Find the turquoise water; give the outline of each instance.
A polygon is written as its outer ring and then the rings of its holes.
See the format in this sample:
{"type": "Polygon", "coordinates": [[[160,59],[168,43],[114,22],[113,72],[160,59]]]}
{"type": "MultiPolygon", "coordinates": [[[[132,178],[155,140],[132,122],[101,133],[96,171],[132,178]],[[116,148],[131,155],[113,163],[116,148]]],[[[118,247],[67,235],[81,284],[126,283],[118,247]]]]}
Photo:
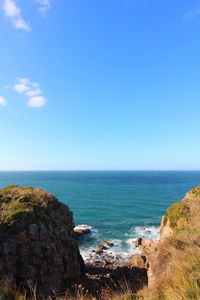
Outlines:
{"type": "Polygon", "coordinates": [[[86,171],[48,171],[44,172],[0,172],[0,188],[10,184],[16,184],[26,186],[41,187],[54,194],[64,203],[68,205],[74,214],[74,220],[76,224],[86,224],[93,227],[92,234],[80,242],[82,250],[86,251],[88,249],[95,246],[97,242],[103,239],[115,240],[118,247],[125,249],[129,240],[139,235],[149,235],[149,238],[157,234],[156,230],[160,223],[162,215],[164,214],[168,206],[174,202],[180,200],[188,190],[200,184],[200,171],[86,171]]]}

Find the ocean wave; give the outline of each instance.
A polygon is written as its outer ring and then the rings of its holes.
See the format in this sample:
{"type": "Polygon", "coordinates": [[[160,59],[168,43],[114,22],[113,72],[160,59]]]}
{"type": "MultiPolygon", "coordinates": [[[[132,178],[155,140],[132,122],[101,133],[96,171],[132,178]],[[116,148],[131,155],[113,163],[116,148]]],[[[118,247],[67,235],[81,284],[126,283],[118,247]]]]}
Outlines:
{"type": "Polygon", "coordinates": [[[92,227],[86,224],[83,224],[75,226],[76,229],[85,230],[89,229],[90,231],[92,228],[92,227]]]}
{"type": "Polygon", "coordinates": [[[160,232],[159,227],[153,226],[140,226],[133,228],[134,236],[137,238],[141,237],[142,238],[150,240],[159,240],[160,238],[160,232]]]}
{"type": "Polygon", "coordinates": [[[123,241],[119,239],[114,239],[112,240],[108,240],[113,243],[113,246],[109,248],[104,250],[103,253],[99,254],[96,252],[98,243],[95,248],[95,246],[91,246],[87,248],[84,248],[80,249],[81,254],[83,258],[86,263],[94,260],[100,261],[104,261],[108,259],[112,263],[117,265],[121,264],[125,264],[127,263],[130,256],[135,254],[140,253],[139,249],[134,247],[131,247],[129,243],[126,242],[128,241],[123,241]]]}
{"type": "Polygon", "coordinates": [[[92,232],[84,236],[81,242],[80,249],[81,254],[83,258],[86,262],[94,260],[105,260],[106,257],[111,257],[110,261],[114,263],[125,263],[128,261],[129,257],[135,254],[140,254],[141,252],[138,247],[135,247],[133,243],[134,239],[136,241],[139,237],[150,240],[150,239],[159,240],[160,236],[159,231],[159,227],[153,226],[137,226],[130,229],[129,233],[125,233],[126,239],[105,239],[113,243],[113,246],[109,248],[104,250],[102,254],[98,255],[96,251],[98,247],[98,244],[104,240],[104,237],[99,232],[99,230],[87,225],[84,225],[84,228],[89,228],[92,232]]]}
{"type": "Polygon", "coordinates": [[[87,230],[88,228],[90,231],[90,232],[86,234],[79,238],[78,242],[80,247],[84,249],[86,247],[87,249],[90,245],[91,244],[96,244],[97,242],[100,238],[99,230],[92,227],[92,226],[85,224],[81,224],[83,225],[77,225],[76,228],[87,230]]]}
{"type": "Polygon", "coordinates": [[[92,255],[94,254],[95,248],[91,246],[92,247],[90,247],[86,249],[80,249],[81,256],[82,256],[84,261],[86,261],[91,258],[92,255]]]}

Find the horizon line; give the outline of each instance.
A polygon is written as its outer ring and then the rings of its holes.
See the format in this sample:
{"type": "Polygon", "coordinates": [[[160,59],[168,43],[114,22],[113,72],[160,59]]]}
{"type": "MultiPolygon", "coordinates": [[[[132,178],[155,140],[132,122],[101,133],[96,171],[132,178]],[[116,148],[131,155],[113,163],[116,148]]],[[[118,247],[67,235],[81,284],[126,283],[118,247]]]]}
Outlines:
{"type": "Polygon", "coordinates": [[[11,170],[11,169],[9,170],[0,170],[0,172],[140,172],[138,171],[160,172],[158,171],[165,172],[169,171],[172,172],[180,171],[184,172],[189,171],[187,172],[194,171],[192,172],[196,171],[199,172],[200,170],[200,169],[57,169],[53,170],[49,169],[32,169],[34,170],[28,169],[21,169],[23,170],[15,169],[11,170]]]}

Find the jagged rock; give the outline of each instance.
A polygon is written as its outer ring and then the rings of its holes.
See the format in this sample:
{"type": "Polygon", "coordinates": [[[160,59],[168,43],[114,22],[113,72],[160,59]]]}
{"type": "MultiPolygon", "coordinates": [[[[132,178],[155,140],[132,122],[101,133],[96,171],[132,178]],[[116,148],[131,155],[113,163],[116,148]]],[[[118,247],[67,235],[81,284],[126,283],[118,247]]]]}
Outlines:
{"type": "Polygon", "coordinates": [[[131,242],[133,246],[138,247],[142,244],[143,239],[140,237],[138,238],[136,239],[138,240],[134,240],[131,242]]]}
{"type": "Polygon", "coordinates": [[[171,236],[173,233],[173,231],[171,227],[170,228],[170,223],[169,218],[168,220],[166,216],[163,216],[161,221],[160,232],[160,236],[161,240],[165,239],[167,237],[171,236]]]}
{"type": "Polygon", "coordinates": [[[96,254],[102,254],[104,249],[102,248],[104,247],[98,247],[96,251],[95,250],[96,254]]]}
{"type": "Polygon", "coordinates": [[[74,237],[79,238],[77,237],[81,237],[87,234],[91,233],[91,228],[86,225],[79,225],[75,227],[74,226],[73,232],[74,230],[74,237]]]}
{"type": "Polygon", "coordinates": [[[40,189],[25,188],[14,186],[10,186],[0,190],[0,259],[1,273],[12,279],[12,285],[22,286],[26,287],[29,283],[33,287],[37,282],[37,290],[42,293],[47,294],[52,291],[58,291],[69,288],[73,282],[77,282],[81,278],[83,266],[83,261],[76,242],[73,237],[73,230],[74,226],[73,221],[72,214],[68,207],[60,202],[52,195],[40,189]]]}
{"type": "Polygon", "coordinates": [[[137,254],[135,255],[134,255],[130,257],[128,262],[129,264],[129,265],[141,268],[144,268],[148,267],[147,262],[146,256],[137,254]]]}
{"type": "Polygon", "coordinates": [[[159,240],[142,240],[142,242],[140,246],[139,247],[139,248],[143,254],[146,254],[144,255],[155,253],[153,252],[157,251],[158,246],[159,244],[159,240]]]}
{"type": "Polygon", "coordinates": [[[105,250],[109,249],[109,248],[114,246],[114,243],[113,242],[104,240],[105,241],[100,242],[97,246],[97,252],[102,253],[104,249],[105,250]]]}

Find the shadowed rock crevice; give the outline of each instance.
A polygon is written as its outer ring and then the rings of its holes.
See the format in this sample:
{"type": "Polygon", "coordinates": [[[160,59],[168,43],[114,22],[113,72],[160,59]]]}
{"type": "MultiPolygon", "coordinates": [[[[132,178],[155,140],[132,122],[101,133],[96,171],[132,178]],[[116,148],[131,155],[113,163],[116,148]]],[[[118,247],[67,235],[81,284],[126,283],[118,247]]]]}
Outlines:
{"type": "Polygon", "coordinates": [[[111,267],[105,267],[88,266],[88,267],[84,283],[84,286],[93,294],[99,299],[97,295],[102,295],[101,294],[102,290],[109,290],[109,289],[113,292],[120,293],[123,289],[125,293],[128,289],[131,293],[135,293],[146,285],[148,284],[147,269],[145,268],[141,268],[129,266],[111,267]]]}

